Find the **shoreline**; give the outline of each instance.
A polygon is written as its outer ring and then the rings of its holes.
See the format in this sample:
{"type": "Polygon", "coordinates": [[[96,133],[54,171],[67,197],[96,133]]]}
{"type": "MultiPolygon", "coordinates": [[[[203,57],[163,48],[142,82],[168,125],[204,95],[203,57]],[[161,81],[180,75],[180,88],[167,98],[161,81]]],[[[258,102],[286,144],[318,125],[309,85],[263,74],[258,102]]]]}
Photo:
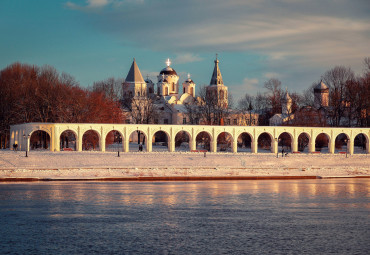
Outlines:
{"type": "Polygon", "coordinates": [[[168,177],[121,177],[113,178],[109,177],[105,178],[21,178],[0,178],[0,183],[29,182],[164,182],[171,181],[169,182],[180,181],[222,181],[227,180],[231,181],[238,180],[291,180],[314,179],[321,179],[360,178],[370,178],[370,176],[217,176],[213,177],[197,176],[198,177],[186,176],[180,177],[176,176],[168,177]]]}
{"type": "Polygon", "coordinates": [[[353,155],[349,157],[339,154],[291,154],[287,157],[276,158],[276,154],[266,153],[255,154],[249,153],[209,153],[206,158],[200,153],[183,152],[125,153],[118,157],[115,152],[56,152],[36,151],[27,157],[20,153],[15,153],[11,151],[1,150],[0,155],[0,182],[41,181],[170,181],[245,180],[305,179],[340,178],[370,178],[370,157],[365,154],[353,155]]]}

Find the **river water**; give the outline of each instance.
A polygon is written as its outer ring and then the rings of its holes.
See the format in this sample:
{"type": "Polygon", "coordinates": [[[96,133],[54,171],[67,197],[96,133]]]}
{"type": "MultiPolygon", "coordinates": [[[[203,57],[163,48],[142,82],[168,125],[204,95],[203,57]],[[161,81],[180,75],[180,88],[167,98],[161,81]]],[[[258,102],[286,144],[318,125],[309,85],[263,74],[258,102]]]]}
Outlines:
{"type": "Polygon", "coordinates": [[[318,179],[316,180],[268,180],[226,181],[174,182],[57,182],[0,184],[0,254],[6,254],[331,254],[369,254],[370,246],[370,179],[318,179]]]}

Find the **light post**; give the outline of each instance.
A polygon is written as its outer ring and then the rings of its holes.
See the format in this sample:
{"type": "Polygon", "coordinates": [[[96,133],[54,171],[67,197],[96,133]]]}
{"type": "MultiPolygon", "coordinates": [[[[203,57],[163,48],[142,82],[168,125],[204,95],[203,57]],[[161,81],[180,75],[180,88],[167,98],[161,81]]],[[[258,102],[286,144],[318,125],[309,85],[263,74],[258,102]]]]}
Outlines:
{"type": "Polygon", "coordinates": [[[275,138],[275,141],[277,145],[276,148],[277,146],[276,157],[277,159],[278,157],[278,138],[275,138]]]}
{"type": "Polygon", "coordinates": [[[277,144],[281,141],[280,137],[278,140],[278,138],[274,138],[277,145],[276,148],[277,146],[276,157],[277,158],[278,158],[278,154],[279,152],[278,148],[279,144],[277,144]]]}
{"type": "Polygon", "coordinates": [[[119,158],[120,156],[120,150],[119,152],[120,144],[120,136],[121,135],[117,134],[116,134],[115,138],[116,136],[116,141],[118,141],[118,145],[119,145],[117,149],[118,155],[119,158]]]}
{"type": "Polygon", "coordinates": [[[350,139],[346,139],[344,140],[346,144],[346,158],[348,158],[348,144],[350,141],[350,139]]]}
{"type": "Polygon", "coordinates": [[[26,153],[25,157],[28,157],[28,140],[30,137],[29,133],[26,137],[26,134],[23,134],[24,141],[25,139],[26,141],[26,153]]]}

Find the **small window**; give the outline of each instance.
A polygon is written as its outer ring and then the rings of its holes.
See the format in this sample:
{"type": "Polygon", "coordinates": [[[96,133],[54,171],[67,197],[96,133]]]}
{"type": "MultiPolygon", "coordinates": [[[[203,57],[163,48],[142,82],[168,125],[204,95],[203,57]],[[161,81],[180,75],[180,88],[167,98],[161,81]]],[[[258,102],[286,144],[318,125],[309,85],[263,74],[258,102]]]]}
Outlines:
{"type": "Polygon", "coordinates": [[[227,125],[231,125],[231,120],[229,119],[227,119],[227,125]]]}
{"type": "Polygon", "coordinates": [[[237,119],[234,119],[233,121],[233,125],[237,125],[238,121],[237,123],[237,119]]]}
{"type": "Polygon", "coordinates": [[[183,124],[186,124],[186,118],[183,118],[183,124]]]}
{"type": "Polygon", "coordinates": [[[164,119],[164,124],[168,124],[168,119],[164,119]]]}
{"type": "Polygon", "coordinates": [[[183,93],[185,93],[185,88],[183,88],[183,93]]]}
{"type": "Polygon", "coordinates": [[[199,119],[197,118],[195,118],[195,124],[199,124],[199,119]]]}

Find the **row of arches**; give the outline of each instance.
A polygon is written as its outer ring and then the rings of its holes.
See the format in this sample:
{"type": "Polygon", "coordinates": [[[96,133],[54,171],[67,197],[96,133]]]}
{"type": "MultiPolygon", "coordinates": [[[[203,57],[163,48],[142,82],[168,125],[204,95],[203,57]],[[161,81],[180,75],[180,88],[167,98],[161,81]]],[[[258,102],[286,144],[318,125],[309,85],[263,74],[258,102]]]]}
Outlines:
{"type": "MultiPolygon", "coordinates": [[[[151,143],[151,151],[170,151],[170,138],[167,132],[161,131],[156,131],[149,141],[144,131],[136,130],[129,135],[128,151],[139,151],[141,147],[143,151],[147,151],[147,142],[151,143]]],[[[215,152],[233,152],[233,143],[236,142],[236,152],[253,152],[252,148],[253,140],[251,135],[246,132],[241,133],[235,141],[230,133],[226,132],[222,132],[217,137],[215,152]]],[[[186,131],[179,131],[176,135],[174,141],[174,151],[189,151],[193,148],[200,150],[204,150],[211,151],[212,137],[207,131],[203,131],[197,134],[195,140],[196,146],[191,146],[192,140],[190,134],[186,131]]],[[[278,142],[278,151],[292,152],[293,144],[293,139],[290,133],[282,132],[275,140],[270,133],[264,132],[257,137],[257,149],[259,153],[268,152],[273,152],[273,142],[278,142]]],[[[50,145],[50,135],[46,132],[38,129],[31,134],[29,142],[29,150],[42,150],[49,149],[50,145]]],[[[93,130],[89,130],[83,133],[82,142],[82,150],[102,151],[102,144],[99,133],[93,130]]],[[[105,151],[124,151],[123,134],[117,130],[112,130],[105,136],[105,151]]],[[[59,141],[60,150],[77,150],[77,134],[71,130],[66,130],[61,133],[59,141]]],[[[315,139],[313,151],[319,151],[322,153],[329,153],[330,137],[324,133],[316,135],[315,139]]],[[[348,134],[342,133],[335,136],[335,146],[334,153],[344,153],[348,152],[349,142],[348,134]]],[[[354,140],[354,153],[366,153],[367,137],[363,134],[358,134],[354,140]]],[[[303,132],[298,137],[298,151],[304,153],[310,152],[309,146],[311,142],[311,138],[308,134],[303,132]]]]}

